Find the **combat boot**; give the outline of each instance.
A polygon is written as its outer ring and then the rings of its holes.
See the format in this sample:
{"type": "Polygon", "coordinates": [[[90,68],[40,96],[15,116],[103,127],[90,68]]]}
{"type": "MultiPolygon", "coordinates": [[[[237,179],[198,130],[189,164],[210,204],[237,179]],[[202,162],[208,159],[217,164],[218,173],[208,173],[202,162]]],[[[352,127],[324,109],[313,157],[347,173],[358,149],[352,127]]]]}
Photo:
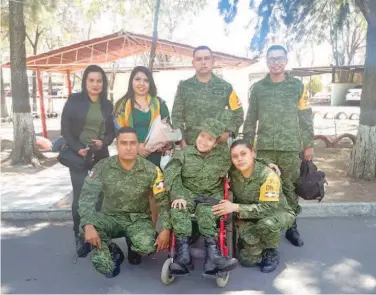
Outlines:
{"type": "Polygon", "coordinates": [[[123,262],[125,257],[122,251],[118,246],[116,243],[111,242],[109,245],[108,245],[111,256],[111,258],[114,264],[114,268],[112,273],[111,274],[107,274],[106,277],[111,278],[115,277],[116,276],[120,273],[120,266],[123,262]]]}
{"type": "Polygon", "coordinates": [[[296,221],[294,221],[294,223],[291,228],[289,228],[286,232],[285,236],[290,242],[290,243],[294,245],[294,246],[301,247],[304,245],[304,242],[300,236],[299,231],[298,233],[296,221]]]}
{"type": "Polygon", "coordinates": [[[139,265],[142,261],[142,256],[138,253],[132,250],[131,246],[131,242],[129,238],[126,238],[126,240],[128,248],[128,262],[133,265],[139,265]]]}
{"type": "Polygon", "coordinates": [[[204,264],[204,274],[208,275],[217,273],[219,271],[230,271],[236,268],[238,264],[238,260],[235,258],[230,258],[223,256],[219,248],[216,238],[205,238],[206,257],[204,264]]]}
{"type": "Polygon", "coordinates": [[[274,271],[277,267],[279,263],[279,253],[277,249],[271,248],[267,248],[269,249],[264,249],[262,253],[262,259],[260,265],[260,270],[265,273],[268,273],[274,271]]]}
{"type": "Polygon", "coordinates": [[[188,241],[189,243],[188,238],[178,238],[180,239],[176,239],[175,254],[175,256],[173,262],[170,266],[170,271],[172,275],[188,275],[193,268],[193,264],[191,256],[188,241]]]}
{"type": "Polygon", "coordinates": [[[84,241],[82,234],[76,233],[75,236],[76,252],[78,257],[83,258],[84,258],[90,253],[92,249],[92,245],[89,243],[84,241]]]}

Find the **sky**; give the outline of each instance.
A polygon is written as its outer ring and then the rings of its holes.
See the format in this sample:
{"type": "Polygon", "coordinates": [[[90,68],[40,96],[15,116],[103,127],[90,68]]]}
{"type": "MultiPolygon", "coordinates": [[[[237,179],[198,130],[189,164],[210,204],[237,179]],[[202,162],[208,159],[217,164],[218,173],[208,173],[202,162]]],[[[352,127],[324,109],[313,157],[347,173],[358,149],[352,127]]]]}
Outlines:
{"type": "MultiPolygon", "coordinates": [[[[248,24],[256,19],[256,13],[248,8],[248,0],[239,1],[238,13],[234,21],[230,24],[226,24],[217,7],[218,5],[218,0],[207,0],[207,5],[195,16],[188,20],[182,21],[176,28],[172,41],[180,42],[194,46],[206,45],[212,48],[212,50],[245,57],[253,58],[257,54],[248,50],[254,31],[254,26],[248,24]]],[[[90,38],[100,37],[118,31],[122,29],[136,33],[150,35],[153,33],[144,29],[144,20],[134,16],[134,14],[128,12],[124,17],[115,18],[113,14],[105,14],[92,25],[91,30],[90,38]]],[[[329,44],[314,47],[315,55],[315,65],[329,65],[331,53],[329,44]]],[[[265,61],[262,56],[259,62],[251,67],[253,72],[262,72],[267,71],[265,61]]],[[[82,19],[82,32],[76,37],[86,40],[88,24],[82,19]]],[[[290,53],[288,68],[297,67],[299,66],[294,56],[294,53],[290,53]]],[[[307,56],[305,66],[310,66],[311,56],[307,51],[307,56]]],[[[279,42],[284,45],[283,36],[279,36],[279,42]]],[[[131,0],[126,3],[132,3],[131,0]]],[[[162,0],[162,6],[164,1],[162,0]]]]}
{"type": "MultiPolygon", "coordinates": [[[[225,23],[217,7],[219,2],[215,0],[208,0],[207,6],[194,17],[179,24],[174,33],[173,41],[184,43],[194,46],[206,45],[212,48],[213,50],[240,56],[252,58],[257,54],[248,50],[254,31],[254,26],[248,24],[256,20],[256,16],[255,12],[249,9],[247,0],[239,1],[238,8],[238,13],[234,21],[230,24],[225,23]]],[[[121,28],[121,23],[114,27],[114,19],[112,15],[104,15],[92,28],[93,36],[102,36],[113,32],[121,28]]],[[[330,46],[327,44],[315,47],[315,65],[329,65],[331,56],[330,46]]],[[[124,29],[136,33],[140,33],[149,35],[153,32],[148,32],[143,29],[143,20],[135,18],[132,16],[130,20],[124,22],[124,29]]],[[[289,67],[299,67],[293,53],[289,53],[289,67]]],[[[305,65],[309,67],[311,60],[311,54],[307,53],[307,60],[305,65]]],[[[285,45],[283,36],[278,37],[277,33],[277,39],[280,44],[285,45]]]]}

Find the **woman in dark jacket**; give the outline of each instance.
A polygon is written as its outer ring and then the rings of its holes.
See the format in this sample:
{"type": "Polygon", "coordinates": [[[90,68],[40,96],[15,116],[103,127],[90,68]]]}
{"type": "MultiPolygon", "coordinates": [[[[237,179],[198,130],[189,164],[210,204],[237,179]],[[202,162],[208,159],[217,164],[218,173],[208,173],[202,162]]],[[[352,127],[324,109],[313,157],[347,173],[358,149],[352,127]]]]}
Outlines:
{"type": "MultiPolygon", "coordinates": [[[[112,102],[107,99],[107,90],[108,84],[106,75],[102,68],[96,65],[90,65],[85,70],[83,75],[81,92],[73,94],[69,97],[63,109],[61,120],[61,133],[65,140],[68,147],[82,157],[93,157],[92,166],[100,160],[109,156],[108,146],[111,144],[115,137],[112,117],[113,107],[112,102]]],[[[80,217],[78,213],[78,207],[79,199],[84,180],[88,173],[90,164],[82,169],[78,170],[70,168],[70,173],[73,191],[72,213],[74,225],[73,230],[78,244],[80,217]]]]}

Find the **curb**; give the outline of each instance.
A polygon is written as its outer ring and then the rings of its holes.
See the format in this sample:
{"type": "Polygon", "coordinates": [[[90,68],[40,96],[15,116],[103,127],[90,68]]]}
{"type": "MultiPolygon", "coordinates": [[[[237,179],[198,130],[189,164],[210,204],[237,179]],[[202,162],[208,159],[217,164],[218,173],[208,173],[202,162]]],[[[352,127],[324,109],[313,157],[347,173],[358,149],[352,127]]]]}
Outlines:
{"type": "MultiPolygon", "coordinates": [[[[320,204],[316,203],[312,204],[306,203],[301,204],[302,212],[299,216],[299,218],[314,218],[337,217],[352,217],[356,216],[360,217],[371,216],[376,216],[376,202],[351,202],[347,203],[324,203],[320,204]]],[[[2,220],[45,220],[68,221],[72,220],[71,209],[52,209],[50,210],[45,210],[35,211],[25,210],[5,211],[1,212],[1,216],[2,220]]]]}

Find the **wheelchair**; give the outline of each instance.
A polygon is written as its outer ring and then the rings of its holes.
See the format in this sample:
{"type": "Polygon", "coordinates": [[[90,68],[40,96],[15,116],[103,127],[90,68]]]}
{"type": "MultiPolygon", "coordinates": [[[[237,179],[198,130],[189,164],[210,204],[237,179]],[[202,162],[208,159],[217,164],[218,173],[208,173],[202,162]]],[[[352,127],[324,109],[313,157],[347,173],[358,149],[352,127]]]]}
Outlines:
{"type": "MultiPolygon", "coordinates": [[[[235,229],[232,214],[228,214],[220,217],[219,221],[218,234],[218,244],[223,256],[227,256],[231,258],[235,256],[235,240],[236,234],[234,231],[235,229]]],[[[170,266],[173,262],[175,254],[175,237],[173,231],[171,235],[171,240],[168,258],[164,262],[161,272],[161,281],[166,285],[173,283],[176,277],[170,273],[170,266]]],[[[230,272],[218,272],[214,275],[205,275],[206,277],[208,276],[212,277],[216,279],[216,283],[218,287],[222,288],[226,286],[229,280],[230,272]]],[[[229,180],[226,176],[224,179],[224,199],[232,201],[232,196],[229,192],[229,180]]],[[[192,236],[190,242],[191,245],[200,237],[192,231],[192,236]]]]}

